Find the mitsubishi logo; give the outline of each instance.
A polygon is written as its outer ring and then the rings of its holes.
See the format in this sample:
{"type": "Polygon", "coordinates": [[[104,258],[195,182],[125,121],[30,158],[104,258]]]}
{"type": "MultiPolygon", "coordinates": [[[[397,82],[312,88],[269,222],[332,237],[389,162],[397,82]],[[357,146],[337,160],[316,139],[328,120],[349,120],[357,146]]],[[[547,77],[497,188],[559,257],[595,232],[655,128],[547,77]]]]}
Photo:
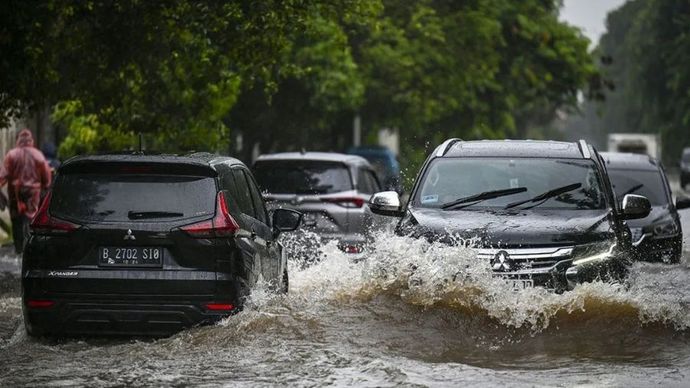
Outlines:
{"type": "Polygon", "coordinates": [[[491,260],[492,269],[495,271],[504,272],[511,271],[513,268],[513,264],[514,264],[512,259],[510,259],[509,254],[505,251],[499,251],[491,260]]]}
{"type": "Polygon", "coordinates": [[[136,240],[136,237],[132,234],[132,230],[130,229],[128,229],[128,230],[124,237],[124,240],[136,240]]]}

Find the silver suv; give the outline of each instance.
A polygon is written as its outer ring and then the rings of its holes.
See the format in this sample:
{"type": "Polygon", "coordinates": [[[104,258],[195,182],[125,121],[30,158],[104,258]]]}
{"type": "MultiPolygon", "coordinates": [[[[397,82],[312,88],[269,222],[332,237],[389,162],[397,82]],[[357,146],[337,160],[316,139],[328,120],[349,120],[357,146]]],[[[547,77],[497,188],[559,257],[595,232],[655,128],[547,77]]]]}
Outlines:
{"type": "Polygon", "coordinates": [[[380,185],[372,166],[363,158],[359,156],[334,153],[310,152],[295,152],[262,155],[255,161],[254,170],[258,183],[270,209],[285,208],[297,210],[303,213],[303,229],[314,232],[324,240],[338,240],[341,249],[349,253],[359,253],[366,240],[367,231],[372,226],[372,215],[367,204],[372,194],[380,190],[380,185]]]}

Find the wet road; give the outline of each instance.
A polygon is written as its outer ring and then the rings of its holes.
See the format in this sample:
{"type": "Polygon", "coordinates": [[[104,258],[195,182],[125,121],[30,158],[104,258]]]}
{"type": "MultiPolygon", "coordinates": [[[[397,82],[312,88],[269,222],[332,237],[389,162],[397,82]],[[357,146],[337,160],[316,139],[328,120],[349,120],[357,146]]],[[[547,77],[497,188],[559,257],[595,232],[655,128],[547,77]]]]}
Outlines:
{"type": "Polygon", "coordinates": [[[87,385],[91,386],[208,384],[213,385],[351,385],[374,386],[401,385],[444,386],[458,385],[553,386],[690,386],[690,211],[682,211],[686,255],[679,265],[635,264],[628,289],[606,284],[587,284],[560,296],[538,289],[511,292],[502,282],[488,277],[470,249],[448,247],[386,235],[376,241],[376,255],[355,264],[333,246],[326,247],[327,260],[306,270],[293,269],[289,296],[274,296],[260,288],[254,291],[250,308],[218,325],[188,330],[170,338],[155,340],[37,340],[26,338],[22,328],[18,281],[18,258],[6,252],[0,256],[0,382],[0,386],[87,385]],[[468,277],[451,283],[457,267],[469,266],[468,277]],[[413,262],[417,268],[413,274],[409,268],[413,262]]]}

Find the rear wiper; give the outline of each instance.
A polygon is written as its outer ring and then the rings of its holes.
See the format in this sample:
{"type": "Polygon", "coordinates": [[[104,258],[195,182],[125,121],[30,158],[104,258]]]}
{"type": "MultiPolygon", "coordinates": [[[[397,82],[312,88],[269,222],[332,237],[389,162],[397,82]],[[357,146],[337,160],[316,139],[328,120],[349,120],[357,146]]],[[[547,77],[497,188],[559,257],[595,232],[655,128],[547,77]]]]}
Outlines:
{"type": "Polygon", "coordinates": [[[581,183],[575,183],[553,189],[538,195],[530,199],[514,202],[506,205],[505,209],[509,209],[526,203],[533,202],[545,201],[549,199],[565,193],[571,191],[575,190],[583,186],[581,183]]]}
{"type": "Polygon", "coordinates": [[[488,191],[465,197],[446,203],[441,206],[441,209],[446,210],[456,210],[470,205],[460,206],[459,205],[477,202],[481,201],[519,193],[527,191],[527,187],[519,187],[515,188],[512,188],[488,191]]]}
{"type": "Polygon", "coordinates": [[[128,219],[137,219],[160,218],[177,217],[181,217],[185,214],[177,212],[159,211],[128,211],[128,219]]]}

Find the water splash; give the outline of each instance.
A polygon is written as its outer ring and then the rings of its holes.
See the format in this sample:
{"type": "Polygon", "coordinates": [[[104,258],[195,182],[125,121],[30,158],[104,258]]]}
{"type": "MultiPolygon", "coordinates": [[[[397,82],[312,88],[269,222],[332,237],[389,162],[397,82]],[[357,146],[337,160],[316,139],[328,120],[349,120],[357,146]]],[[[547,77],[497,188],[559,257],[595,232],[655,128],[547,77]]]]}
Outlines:
{"type": "MultiPolygon", "coordinates": [[[[455,246],[399,236],[386,232],[378,234],[368,251],[360,255],[352,255],[341,252],[333,242],[323,246],[322,261],[305,268],[300,260],[291,262],[291,285],[288,303],[306,304],[356,302],[364,303],[382,294],[398,297],[406,303],[429,309],[438,307],[451,308],[470,314],[483,314],[508,327],[529,329],[539,331],[546,329],[555,320],[559,322],[580,316],[590,311],[607,314],[614,320],[622,316],[636,315],[640,324],[659,323],[670,326],[677,330],[690,329],[690,294],[685,283],[671,292],[665,288],[673,285],[666,271],[656,277],[649,274],[649,266],[635,265],[628,285],[620,285],[597,282],[580,285],[570,292],[556,294],[541,288],[528,289],[516,291],[499,279],[493,277],[485,262],[478,260],[472,247],[474,242],[457,240],[455,246]]],[[[688,279],[686,273],[678,279],[688,279]]]]}

